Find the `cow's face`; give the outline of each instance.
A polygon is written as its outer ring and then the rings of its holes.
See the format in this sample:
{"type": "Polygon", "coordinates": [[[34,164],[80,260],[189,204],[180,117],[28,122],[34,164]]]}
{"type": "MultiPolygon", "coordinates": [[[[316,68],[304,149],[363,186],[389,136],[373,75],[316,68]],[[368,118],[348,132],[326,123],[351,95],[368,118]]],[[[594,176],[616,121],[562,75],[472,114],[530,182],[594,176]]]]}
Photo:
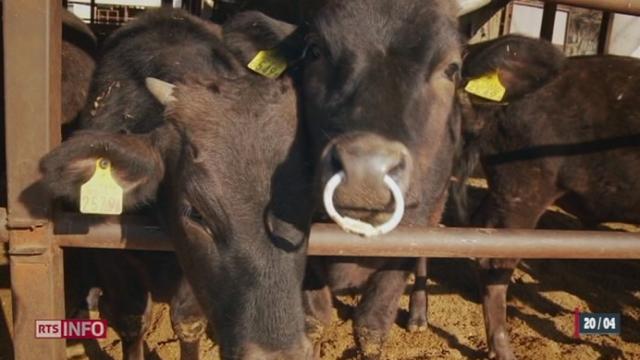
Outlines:
{"type": "Polygon", "coordinates": [[[166,123],[151,133],[135,135],[91,132],[79,133],[42,160],[43,180],[55,194],[77,201],[79,186],[91,177],[97,158],[109,159],[115,179],[124,189],[125,206],[131,208],[153,200],[172,236],[179,260],[199,302],[211,323],[225,359],[309,359],[312,355],[304,331],[301,291],[305,264],[306,244],[312,207],[308,194],[311,181],[307,179],[304,145],[297,129],[297,101],[290,82],[285,78],[274,82],[251,75],[248,79],[201,81],[173,87],[165,83],[153,93],[164,94],[166,123]]]}
{"type": "Polygon", "coordinates": [[[214,323],[224,354],[230,358],[267,359],[306,359],[310,354],[304,333],[301,290],[312,205],[309,200],[310,170],[306,168],[302,140],[298,135],[296,98],[291,85],[286,79],[275,82],[251,76],[258,82],[238,80],[197,85],[179,86],[174,91],[175,101],[168,103],[166,111],[168,120],[180,128],[182,149],[169,163],[173,170],[168,177],[169,193],[162,205],[171,209],[173,233],[181,235],[189,244],[176,251],[189,251],[181,254],[187,277],[193,281],[198,298],[208,302],[205,307],[214,323]]]}
{"type": "Polygon", "coordinates": [[[396,183],[404,196],[407,207],[417,208],[415,222],[425,218],[436,200],[444,194],[450,174],[455,142],[459,131],[454,102],[456,83],[461,65],[460,46],[454,9],[448,1],[359,1],[331,1],[309,26],[303,78],[305,118],[310,130],[316,155],[320,160],[320,182],[322,187],[338,173],[343,172],[344,177],[332,197],[339,213],[377,223],[386,220],[395,206],[389,187],[388,176],[396,183]]]}

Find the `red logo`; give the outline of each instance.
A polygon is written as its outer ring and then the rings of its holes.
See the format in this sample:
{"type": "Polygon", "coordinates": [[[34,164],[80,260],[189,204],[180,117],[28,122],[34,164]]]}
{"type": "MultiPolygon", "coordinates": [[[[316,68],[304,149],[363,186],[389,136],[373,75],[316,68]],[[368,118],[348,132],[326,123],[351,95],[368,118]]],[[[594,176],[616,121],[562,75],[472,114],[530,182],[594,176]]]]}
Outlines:
{"type": "Polygon", "coordinates": [[[36,320],[35,325],[35,337],[38,338],[63,339],[99,339],[106,338],[107,332],[107,320],[69,319],[67,320],[36,320]]]}

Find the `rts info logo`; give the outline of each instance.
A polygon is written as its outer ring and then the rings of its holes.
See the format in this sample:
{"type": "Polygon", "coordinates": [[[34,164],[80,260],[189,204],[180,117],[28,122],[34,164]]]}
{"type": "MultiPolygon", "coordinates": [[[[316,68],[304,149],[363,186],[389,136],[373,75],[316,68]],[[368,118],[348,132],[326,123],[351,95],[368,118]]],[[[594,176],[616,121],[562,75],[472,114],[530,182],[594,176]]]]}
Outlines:
{"type": "Polygon", "coordinates": [[[106,338],[107,332],[107,320],[74,319],[70,319],[66,320],[36,320],[35,325],[35,338],[54,339],[99,339],[106,338]]]}

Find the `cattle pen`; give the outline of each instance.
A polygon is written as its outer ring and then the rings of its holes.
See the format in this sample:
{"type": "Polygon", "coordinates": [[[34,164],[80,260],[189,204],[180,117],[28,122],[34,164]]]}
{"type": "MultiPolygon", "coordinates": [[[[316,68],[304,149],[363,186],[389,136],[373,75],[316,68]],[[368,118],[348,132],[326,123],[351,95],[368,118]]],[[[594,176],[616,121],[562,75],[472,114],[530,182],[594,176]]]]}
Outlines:
{"type": "MultiPolygon", "coordinates": [[[[7,208],[0,210],[0,243],[8,242],[13,303],[13,345],[15,358],[24,359],[65,358],[65,343],[58,340],[34,340],[35,319],[64,319],[63,251],[64,247],[171,251],[171,245],[166,236],[148,219],[135,216],[108,217],[98,223],[95,218],[59,211],[34,184],[39,177],[38,164],[41,158],[60,142],[60,90],[61,18],[59,1],[23,0],[3,0],[6,167],[7,208]]],[[[400,228],[390,234],[369,239],[347,234],[335,226],[322,224],[311,229],[309,255],[465,257],[592,259],[640,259],[640,235],[620,232],[474,229],[470,228],[400,228]]],[[[636,15],[640,15],[640,0],[565,0],[558,3],[636,15]]],[[[557,2],[548,2],[549,7],[555,6],[557,2]]],[[[543,26],[543,35],[550,31],[543,26]]],[[[543,24],[554,24],[546,19],[543,24]]]]}

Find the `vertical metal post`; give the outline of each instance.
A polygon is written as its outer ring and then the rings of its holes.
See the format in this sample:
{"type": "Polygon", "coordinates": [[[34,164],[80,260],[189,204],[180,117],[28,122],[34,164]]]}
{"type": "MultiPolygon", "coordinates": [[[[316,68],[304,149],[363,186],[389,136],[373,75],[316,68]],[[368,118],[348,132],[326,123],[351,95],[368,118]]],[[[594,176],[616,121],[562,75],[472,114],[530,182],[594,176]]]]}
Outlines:
{"type": "Polygon", "coordinates": [[[597,54],[601,55],[604,54],[608,46],[610,30],[611,25],[612,21],[611,22],[612,13],[605,10],[602,14],[601,24],[600,26],[598,40],[597,50],[597,54]]]}
{"type": "Polygon", "coordinates": [[[3,19],[5,67],[5,106],[8,208],[7,225],[9,230],[10,252],[10,264],[13,304],[14,347],[16,359],[65,359],[65,344],[63,340],[53,340],[35,339],[35,319],[59,319],[64,317],[64,298],[62,252],[54,243],[47,219],[50,212],[51,202],[34,185],[39,176],[38,163],[41,157],[60,141],[61,91],[61,2],[57,0],[3,0],[3,19]]]}
{"type": "Polygon", "coordinates": [[[200,16],[202,11],[202,0],[189,0],[188,3],[188,9],[190,13],[196,16],[200,16]]]}
{"type": "Polygon", "coordinates": [[[504,35],[508,32],[509,28],[507,26],[507,22],[508,20],[510,26],[510,17],[512,16],[513,6],[510,2],[503,9],[503,10],[501,14],[500,21],[499,36],[503,36],[504,35]]]}
{"type": "Polygon", "coordinates": [[[96,2],[95,0],[91,0],[90,3],[90,24],[94,24],[95,23],[96,11],[96,2]]]}
{"type": "Polygon", "coordinates": [[[543,15],[541,28],[540,37],[551,42],[553,37],[554,28],[556,12],[557,8],[557,4],[552,2],[544,2],[543,15]]]}

